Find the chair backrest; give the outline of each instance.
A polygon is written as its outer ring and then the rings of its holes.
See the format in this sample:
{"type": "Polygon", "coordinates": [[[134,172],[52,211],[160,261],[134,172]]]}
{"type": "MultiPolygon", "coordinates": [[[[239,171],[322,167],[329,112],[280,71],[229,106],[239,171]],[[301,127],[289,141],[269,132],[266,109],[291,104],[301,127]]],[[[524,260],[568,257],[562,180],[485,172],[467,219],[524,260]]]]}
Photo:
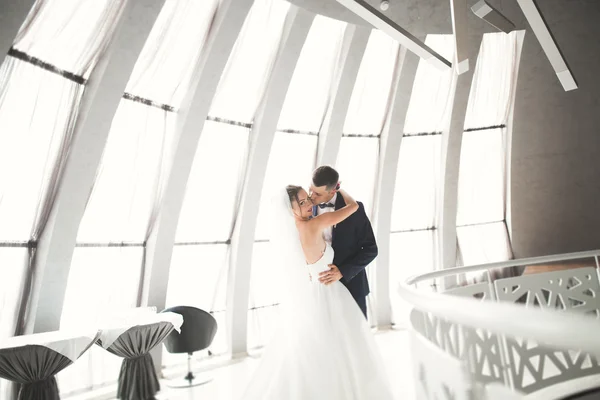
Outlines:
{"type": "Polygon", "coordinates": [[[184,353],[191,353],[208,348],[212,342],[216,334],[218,326],[214,317],[207,312],[194,307],[184,306],[178,306],[166,309],[162,312],[171,312],[181,314],[184,320],[180,333],[176,331],[171,332],[164,342],[168,352],[177,354],[184,353]]]}

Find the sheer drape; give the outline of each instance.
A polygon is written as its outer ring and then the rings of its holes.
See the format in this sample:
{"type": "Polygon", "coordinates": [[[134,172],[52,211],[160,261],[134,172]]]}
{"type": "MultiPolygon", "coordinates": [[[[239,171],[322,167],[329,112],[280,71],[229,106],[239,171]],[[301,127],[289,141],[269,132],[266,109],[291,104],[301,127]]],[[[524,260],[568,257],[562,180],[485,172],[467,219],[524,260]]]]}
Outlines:
{"type": "Polygon", "coordinates": [[[308,135],[276,132],[270,155],[259,210],[255,240],[266,240],[270,238],[269,219],[270,198],[277,188],[284,188],[287,184],[300,185],[307,190],[310,183],[311,174],[315,167],[315,161],[317,148],[318,136],[308,135]]]}
{"type": "MultiPolygon", "coordinates": [[[[430,63],[423,60],[419,60],[403,131],[405,135],[429,134],[440,133],[447,129],[451,111],[452,103],[451,91],[452,87],[453,73],[451,69],[439,69],[430,63]]],[[[428,46],[447,59],[453,59],[454,55],[453,35],[427,35],[425,42],[428,46]]]]}
{"type": "Polygon", "coordinates": [[[274,269],[278,267],[269,243],[271,233],[269,221],[271,197],[277,188],[282,188],[289,184],[299,185],[308,188],[312,171],[315,167],[319,131],[326,112],[330,89],[335,77],[336,69],[346,24],[318,15],[314,20],[300,55],[283,107],[278,126],[285,131],[276,132],[269,158],[259,209],[255,239],[261,241],[254,244],[250,290],[248,318],[248,348],[257,348],[267,344],[278,322],[278,311],[276,306],[279,302],[278,287],[273,284],[272,274],[274,269]]]}
{"type": "Polygon", "coordinates": [[[0,70],[0,241],[26,241],[36,239],[44,221],[43,216],[47,214],[71,138],[80,100],[83,93],[83,86],[35,66],[8,56],[0,70]]]}
{"type": "MultiPolygon", "coordinates": [[[[14,335],[15,328],[26,271],[24,267],[29,262],[29,250],[25,247],[0,247],[0,275],[3,277],[0,280],[0,311],[0,338],[6,338],[14,335]]],[[[2,393],[0,388],[0,395],[2,393]]]]}
{"type": "Polygon", "coordinates": [[[290,84],[278,123],[278,130],[291,130],[318,133],[324,118],[329,99],[329,93],[337,70],[337,66],[344,34],[347,24],[323,16],[317,15],[313,21],[312,25],[303,47],[290,84]]]}
{"type": "MultiPolygon", "coordinates": [[[[12,335],[15,331],[22,293],[21,289],[29,274],[28,266],[34,262],[35,242],[45,225],[60,178],[84,90],[83,84],[110,40],[125,3],[119,0],[96,1],[38,0],[30,12],[13,45],[20,57],[29,61],[20,61],[9,55],[0,68],[0,243],[0,265],[10,271],[0,290],[0,298],[7,307],[3,309],[0,331],[4,335],[12,335]],[[22,248],[4,248],[7,242],[30,242],[22,248]],[[41,69],[42,63],[53,72],[41,69]]],[[[0,398],[8,397],[7,386],[0,381],[0,398]]]]}
{"type": "Polygon", "coordinates": [[[379,157],[380,143],[379,137],[342,137],[340,147],[336,168],[340,175],[340,180],[343,187],[354,198],[364,204],[366,213],[370,217],[372,212],[374,191],[377,177],[379,157]]]}
{"type": "Polygon", "coordinates": [[[464,132],[461,153],[458,196],[459,200],[458,206],[457,221],[457,226],[503,221],[505,216],[505,190],[506,138],[505,129],[493,129],[484,131],[464,132]]]}
{"type": "Polygon", "coordinates": [[[256,242],[253,249],[252,266],[252,271],[251,275],[248,317],[248,349],[254,349],[268,344],[277,326],[279,309],[276,305],[280,302],[279,293],[279,288],[274,286],[273,275],[277,260],[273,260],[274,253],[269,242],[256,242]]]}
{"type": "Polygon", "coordinates": [[[209,115],[213,117],[222,118],[238,122],[252,123],[255,113],[264,93],[264,89],[271,72],[278,51],[285,19],[290,6],[288,2],[279,0],[256,0],[253,5],[243,26],[222,76],[209,115]]]}
{"type": "MultiPolygon", "coordinates": [[[[399,282],[404,282],[409,277],[429,271],[433,270],[436,265],[436,257],[434,241],[435,230],[424,230],[422,231],[392,233],[390,239],[390,260],[391,264],[390,273],[390,293],[397,293],[399,282]]],[[[407,327],[409,315],[412,306],[397,295],[391,295],[391,302],[393,314],[392,319],[394,324],[399,327],[407,327]]]]}
{"type": "Polygon", "coordinates": [[[338,159],[336,164],[343,187],[356,199],[364,203],[367,215],[371,214],[375,184],[377,177],[380,144],[379,139],[387,114],[394,76],[397,67],[399,44],[380,31],[372,30],[357,76],[343,130],[344,136],[341,141],[338,159]],[[367,137],[354,137],[349,135],[363,135],[367,137]]]}
{"type": "Polygon", "coordinates": [[[518,31],[509,34],[497,33],[484,34],[470,93],[462,143],[459,180],[457,224],[458,244],[465,266],[473,263],[508,260],[512,257],[505,221],[506,192],[507,132],[505,128],[514,99],[514,81],[517,75],[518,45],[518,31]]]}
{"type": "Polygon", "coordinates": [[[189,1],[166,1],[157,19],[135,66],[125,91],[158,103],[170,105],[177,109],[182,105],[195,75],[198,71],[198,63],[209,32],[213,17],[219,4],[219,0],[189,1]]]}
{"type": "Polygon", "coordinates": [[[376,135],[380,134],[387,114],[390,94],[398,56],[399,47],[398,43],[379,30],[372,30],[359,70],[351,98],[343,130],[343,134],[376,135]]]}
{"type": "MultiPolygon", "coordinates": [[[[437,226],[438,201],[441,177],[441,152],[442,132],[447,130],[451,109],[451,93],[453,74],[452,70],[441,70],[420,59],[417,69],[404,127],[397,170],[392,216],[390,283],[390,291],[392,298],[393,322],[401,327],[406,324],[410,307],[396,294],[398,285],[411,275],[427,272],[436,268],[435,238],[437,226]]],[[[425,43],[446,58],[452,59],[454,51],[453,39],[451,35],[427,35],[425,43]]]]}
{"type": "Polygon", "coordinates": [[[246,127],[233,125],[210,121],[206,121],[199,142],[187,186],[176,235],[176,243],[197,242],[224,242],[229,240],[232,232],[235,213],[246,162],[250,129],[246,127]]]}
{"type": "Polygon", "coordinates": [[[437,202],[440,181],[441,135],[433,135],[431,136],[405,136],[402,140],[397,170],[392,216],[392,232],[431,229],[436,228],[437,202]]]}
{"type": "MultiPolygon", "coordinates": [[[[206,121],[198,146],[188,182],[178,225],[171,263],[166,303],[167,307],[186,305],[197,307],[212,313],[218,324],[217,333],[209,350],[214,354],[221,354],[227,352],[226,335],[226,306],[225,299],[229,265],[229,242],[232,232],[246,162],[250,129],[244,127],[210,121],[206,121]]],[[[164,350],[163,367],[185,362],[185,355],[168,355],[164,350]]],[[[195,357],[205,357],[207,352],[202,352],[195,357]]]]}
{"type": "MultiPolygon", "coordinates": [[[[226,295],[227,275],[229,259],[229,246],[225,244],[216,244],[214,245],[176,245],[173,250],[166,303],[167,307],[182,305],[195,307],[211,312],[217,321],[218,327],[217,333],[210,348],[205,351],[193,355],[196,357],[205,357],[208,351],[214,354],[224,354],[228,348],[226,342],[226,295]]],[[[163,368],[184,363],[188,355],[174,354],[167,353],[166,347],[163,351],[163,368]]]]}
{"type": "MultiPolygon", "coordinates": [[[[238,205],[238,200],[245,172],[249,135],[256,112],[262,98],[280,46],[282,31],[290,4],[280,0],[257,0],[252,6],[224,70],[197,150],[180,217],[170,275],[175,279],[169,282],[169,293],[183,292],[193,287],[195,282],[184,282],[176,276],[194,275],[199,268],[212,277],[219,276],[219,284],[215,287],[202,286],[211,294],[212,302],[206,296],[201,303],[197,299],[195,304],[208,311],[212,311],[219,324],[219,330],[210,351],[214,353],[226,352],[225,302],[221,303],[216,299],[224,299],[229,261],[227,257],[207,263],[204,254],[229,253],[229,243],[238,205]],[[184,259],[177,254],[188,253],[192,258],[184,259]]],[[[167,356],[165,365],[179,362],[183,357],[167,356]]],[[[168,306],[185,305],[170,303],[179,301],[177,297],[170,297],[168,306]]],[[[193,301],[189,298],[180,301],[193,301]]]]}
{"type": "Polygon", "coordinates": [[[458,244],[461,250],[461,257],[463,265],[473,265],[504,261],[512,258],[512,252],[506,226],[504,222],[495,222],[497,223],[482,224],[460,227],[457,230],[458,244]]]}
{"type": "Polygon", "coordinates": [[[118,20],[126,4],[126,0],[38,0],[34,5],[16,38],[14,46],[15,48],[54,66],[62,70],[70,72],[79,76],[88,77],[100,55],[110,41],[118,20]]]}
{"type": "MultiPolygon", "coordinates": [[[[195,2],[190,1],[166,2],[158,17],[135,66],[126,89],[129,96],[122,99],[113,120],[104,152],[79,230],[68,282],[61,327],[69,326],[80,320],[83,312],[92,321],[110,309],[137,306],[144,261],[144,247],[159,208],[166,179],[169,174],[178,137],[179,110],[186,107],[188,89],[198,73],[198,63],[218,1],[195,2]],[[112,296],[100,296],[91,302],[87,300],[87,293],[93,292],[94,287],[101,287],[112,296]],[[91,271],[100,271],[92,281],[86,275],[91,271]],[[95,264],[102,259],[102,266],[95,264]]],[[[117,380],[119,364],[118,359],[103,351],[89,351],[78,363],[82,366],[66,372],[60,379],[64,393],[117,380]]]]}
{"type": "Polygon", "coordinates": [[[484,34],[481,45],[471,88],[465,121],[465,129],[486,127],[495,125],[506,124],[514,98],[514,87],[513,83],[517,73],[518,47],[518,32],[514,30],[511,34],[506,34],[501,32],[484,34]]]}

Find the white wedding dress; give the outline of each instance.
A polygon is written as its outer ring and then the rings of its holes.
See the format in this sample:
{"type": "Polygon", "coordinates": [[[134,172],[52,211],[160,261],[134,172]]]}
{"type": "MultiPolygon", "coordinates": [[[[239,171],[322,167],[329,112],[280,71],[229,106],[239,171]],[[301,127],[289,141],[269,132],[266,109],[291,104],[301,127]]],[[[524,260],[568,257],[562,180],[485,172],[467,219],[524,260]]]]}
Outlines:
{"type": "MultiPolygon", "coordinates": [[[[334,249],[328,244],[321,259],[312,265],[307,265],[302,255],[302,264],[293,262],[296,258],[292,257],[290,266],[284,258],[279,258],[285,266],[281,268],[282,296],[279,328],[266,348],[259,366],[251,380],[242,399],[250,400],[385,400],[393,398],[383,362],[369,326],[353,297],[340,281],[326,286],[318,281],[318,273],[329,269],[334,257],[334,249]]],[[[299,241],[295,231],[286,242],[284,237],[292,227],[286,226],[286,232],[279,230],[273,244],[283,246],[279,250],[292,251],[299,257],[298,250],[292,243],[294,239],[299,241]]],[[[291,214],[286,215],[292,221],[291,214]]]]}

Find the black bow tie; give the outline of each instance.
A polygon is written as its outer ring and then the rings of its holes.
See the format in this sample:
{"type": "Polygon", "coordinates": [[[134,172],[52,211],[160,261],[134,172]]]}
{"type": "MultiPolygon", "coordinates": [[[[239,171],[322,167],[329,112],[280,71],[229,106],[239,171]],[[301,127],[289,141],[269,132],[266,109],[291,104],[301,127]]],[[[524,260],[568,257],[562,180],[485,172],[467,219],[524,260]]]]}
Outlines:
{"type": "Polygon", "coordinates": [[[320,209],[329,208],[334,208],[335,206],[334,204],[330,203],[321,203],[323,204],[319,204],[318,206],[320,209]]]}

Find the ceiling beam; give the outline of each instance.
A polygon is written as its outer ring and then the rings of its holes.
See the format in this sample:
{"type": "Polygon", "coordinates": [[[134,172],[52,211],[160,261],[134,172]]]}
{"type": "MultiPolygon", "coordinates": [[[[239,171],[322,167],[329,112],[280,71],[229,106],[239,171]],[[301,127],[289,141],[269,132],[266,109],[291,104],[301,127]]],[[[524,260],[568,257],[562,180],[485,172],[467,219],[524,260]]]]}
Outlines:
{"type": "MultiPolygon", "coordinates": [[[[380,30],[387,34],[397,41],[404,47],[413,52],[422,58],[441,68],[452,68],[452,63],[443,57],[385,15],[363,0],[338,0],[336,1],[380,30]]],[[[452,0],[455,1],[466,1],[464,0],[452,0]]]]}
{"type": "Polygon", "coordinates": [[[577,83],[568,66],[541,13],[533,0],[517,0],[532,30],[537,38],[565,91],[570,91],[578,88],[577,83]]]}
{"type": "Polygon", "coordinates": [[[481,0],[474,5],[471,9],[475,15],[494,27],[503,32],[508,33],[512,32],[515,28],[515,26],[512,22],[496,9],[492,5],[488,4],[486,0],[481,0]]]}
{"type": "Polygon", "coordinates": [[[450,4],[455,46],[455,70],[458,75],[465,73],[469,70],[468,45],[469,40],[467,14],[467,5],[466,0],[450,0],[450,4]]]}

